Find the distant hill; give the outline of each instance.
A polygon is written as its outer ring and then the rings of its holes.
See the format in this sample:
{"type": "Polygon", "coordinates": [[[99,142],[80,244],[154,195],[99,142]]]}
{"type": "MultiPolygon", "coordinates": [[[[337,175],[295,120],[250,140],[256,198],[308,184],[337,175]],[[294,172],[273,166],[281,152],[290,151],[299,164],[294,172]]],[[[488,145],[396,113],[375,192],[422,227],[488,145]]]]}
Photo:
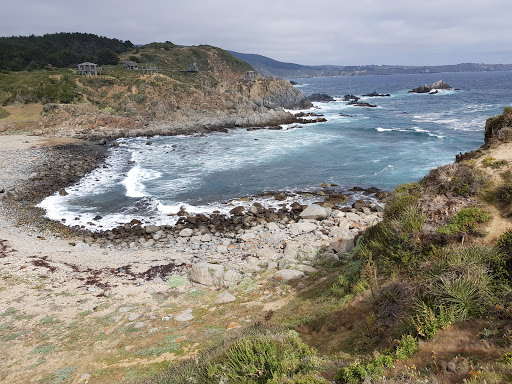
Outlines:
{"type": "Polygon", "coordinates": [[[118,54],[126,51],[134,47],[130,41],[123,41],[116,39],[98,36],[94,34],[82,33],[57,33],[53,34],[46,34],[42,36],[22,36],[0,37],[0,70],[6,70],[17,71],[29,69],[37,69],[42,68],[50,64],[56,67],[65,67],[72,66],[84,61],[94,61],[101,52],[109,51],[118,54]]]}
{"type": "Polygon", "coordinates": [[[241,59],[248,63],[263,76],[276,76],[284,78],[319,77],[367,75],[404,74],[427,73],[452,72],[504,71],[512,70],[512,64],[485,64],[467,63],[452,65],[428,66],[400,66],[378,65],[350,66],[323,65],[313,66],[302,65],[293,63],[281,62],[261,55],[241,53],[232,51],[227,51],[232,55],[241,59]]]}

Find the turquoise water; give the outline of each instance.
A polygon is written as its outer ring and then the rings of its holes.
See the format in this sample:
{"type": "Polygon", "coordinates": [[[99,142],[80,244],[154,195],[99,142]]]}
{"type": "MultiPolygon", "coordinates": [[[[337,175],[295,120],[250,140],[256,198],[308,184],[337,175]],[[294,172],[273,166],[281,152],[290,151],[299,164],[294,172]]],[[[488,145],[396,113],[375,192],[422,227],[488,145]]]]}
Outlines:
{"type": "Polygon", "coordinates": [[[158,223],[172,223],[175,219],[169,216],[183,206],[190,212],[226,211],[229,200],[245,196],[253,196],[266,191],[295,191],[314,190],[323,182],[338,184],[344,190],[356,186],[366,187],[375,186],[389,191],[401,183],[418,180],[433,168],[453,161],[456,154],[473,150],[483,144],[485,119],[501,113],[504,107],[512,104],[512,72],[486,72],[482,73],[456,73],[301,79],[295,79],[298,88],[306,95],[318,92],[340,97],[346,94],[360,95],[372,92],[389,93],[392,97],[362,98],[378,108],[351,107],[345,102],[315,103],[314,112],[324,114],[329,122],[304,125],[298,128],[291,126],[281,131],[236,129],[225,133],[191,136],[153,137],[149,146],[146,138],[119,139],[120,147],[112,148],[104,166],[68,190],[69,195],[48,197],[42,204],[50,218],[58,220],[65,218],[67,223],[86,225],[97,215],[103,216],[93,227],[109,228],[137,217],[158,223]],[[430,84],[441,79],[460,91],[443,91],[435,95],[406,93],[411,89],[425,83],[430,84]]]}

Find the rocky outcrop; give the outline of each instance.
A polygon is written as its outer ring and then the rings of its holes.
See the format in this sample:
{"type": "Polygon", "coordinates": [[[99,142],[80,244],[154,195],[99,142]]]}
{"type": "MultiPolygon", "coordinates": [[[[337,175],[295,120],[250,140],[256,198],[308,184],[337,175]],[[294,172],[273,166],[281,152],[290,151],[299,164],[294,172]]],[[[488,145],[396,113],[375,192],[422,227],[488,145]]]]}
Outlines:
{"type": "Polygon", "coordinates": [[[307,95],[306,99],[312,102],[329,102],[334,101],[336,100],[332,97],[326,94],[316,93],[313,94],[308,96],[307,95]]]}
{"type": "Polygon", "coordinates": [[[512,107],[505,107],[502,115],[495,116],[487,119],[485,127],[485,135],[484,139],[486,144],[490,143],[493,140],[502,140],[512,136],[512,107]]]}
{"type": "Polygon", "coordinates": [[[252,107],[253,110],[263,107],[273,109],[277,108],[296,109],[303,109],[310,108],[312,105],[299,90],[295,89],[288,81],[272,77],[274,78],[261,78],[253,80],[243,80],[233,83],[222,83],[216,88],[219,93],[234,97],[236,105],[245,104],[244,107],[252,107]]]}
{"type": "Polygon", "coordinates": [[[378,106],[366,102],[362,102],[355,100],[353,100],[349,102],[348,105],[351,105],[361,107],[367,107],[374,108],[378,106]]]}
{"type": "Polygon", "coordinates": [[[349,94],[346,94],[345,96],[344,94],[343,101],[352,101],[352,100],[357,102],[360,98],[357,96],[349,94]]]}
{"type": "Polygon", "coordinates": [[[174,91],[172,80],[162,80],[162,84],[147,95],[137,94],[131,95],[131,99],[146,100],[137,104],[128,100],[118,103],[115,108],[97,108],[92,103],[82,104],[46,104],[39,124],[41,128],[39,133],[43,135],[67,136],[94,139],[107,138],[130,137],[146,135],[166,135],[196,133],[204,133],[238,127],[255,127],[274,126],[295,123],[294,115],[282,109],[304,109],[313,106],[300,91],[296,89],[287,81],[275,78],[258,78],[253,80],[221,81],[209,94],[196,90],[181,92],[174,91]]]}
{"type": "Polygon", "coordinates": [[[440,80],[430,85],[425,84],[411,90],[409,93],[438,93],[435,91],[440,90],[452,90],[453,88],[442,80],[440,80]]]}
{"type": "Polygon", "coordinates": [[[389,97],[392,95],[388,94],[380,94],[375,91],[364,95],[361,96],[368,97],[389,97]]]}

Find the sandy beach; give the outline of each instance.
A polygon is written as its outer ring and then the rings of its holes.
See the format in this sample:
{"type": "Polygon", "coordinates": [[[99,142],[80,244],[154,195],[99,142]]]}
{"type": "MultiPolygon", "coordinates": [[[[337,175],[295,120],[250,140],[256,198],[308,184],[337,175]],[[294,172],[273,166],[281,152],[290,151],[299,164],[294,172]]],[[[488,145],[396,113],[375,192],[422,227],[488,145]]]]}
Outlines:
{"type": "MultiPolygon", "coordinates": [[[[137,252],[117,252],[98,249],[81,250],[73,246],[73,239],[63,238],[48,231],[44,232],[37,226],[19,224],[10,207],[2,203],[0,218],[0,315],[0,320],[3,340],[8,342],[9,348],[2,348],[0,381],[7,383],[23,383],[36,382],[60,369],[72,366],[84,369],[77,374],[90,372],[100,367],[98,355],[112,354],[111,347],[96,349],[93,353],[80,342],[74,347],[65,346],[66,342],[56,341],[64,336],[60,325],[72,323],[76,317],[86,320],[84,313],[106,314],[120,306],[140,306],[149,303],[154,293],[166,288],[165,284],[148,284],[144,279],[135,277],[137,273],[147,271],[151,266],[169,264],[172,256],[161,251],[141,250],[137,252]],[[119,267],[131,265],[131,276],[119,272],[119,267]],[[42,330],[49,331],[40,339],[42,330]],[[53,325],[58,328],[53,335],[53,325]],[[38,346],[43,346],[39,354],[38,346]],[[51,353],[46,353],[45,345],[51,353]]],[[[78,142],[72,139],[56,139],[18,135],[0,136],[0,187],[9,191],[30,175],[32,169],[43,157],[44,147],[78,142]]],[[[77,328],[84,327],[84,333],[89,325],[82,324],[77,328]]]]}

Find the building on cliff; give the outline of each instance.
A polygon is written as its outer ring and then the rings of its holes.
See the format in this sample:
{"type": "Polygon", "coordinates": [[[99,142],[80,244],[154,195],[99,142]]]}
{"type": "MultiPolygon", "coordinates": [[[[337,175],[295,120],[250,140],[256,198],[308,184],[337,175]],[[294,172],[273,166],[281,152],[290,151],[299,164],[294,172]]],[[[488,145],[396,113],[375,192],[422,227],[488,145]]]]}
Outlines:
{"type": "Polygon", "coordinates": [[[89,62],[83,62],[85,63],[78,64],[77,74],[82,75],[96,75],[101,74],[102,70],[102,68],[97,66],[97,64],[89,62]]]}
{"type": "Polygon", "coordinates": [[[124,61],[122,62],[124,70],[138,70],[138,64],[136,62],[132,61],[124,61]]]}
{"type": "Polygon", "coordinates": [[[253,80],[257,78],[258,77],[258,73],[255,71],[247,71],[244,76],[244,79],[247,80],[253,80]]]}
{"type": "Polygon", "coordinates": [[[198,72],[198,68],[196,63],[194,61],[194,63],[188,66],[186,70],[178,70],[178,72],[179,72],[188,73],[186,72],[196,73],[198,72]]]}

